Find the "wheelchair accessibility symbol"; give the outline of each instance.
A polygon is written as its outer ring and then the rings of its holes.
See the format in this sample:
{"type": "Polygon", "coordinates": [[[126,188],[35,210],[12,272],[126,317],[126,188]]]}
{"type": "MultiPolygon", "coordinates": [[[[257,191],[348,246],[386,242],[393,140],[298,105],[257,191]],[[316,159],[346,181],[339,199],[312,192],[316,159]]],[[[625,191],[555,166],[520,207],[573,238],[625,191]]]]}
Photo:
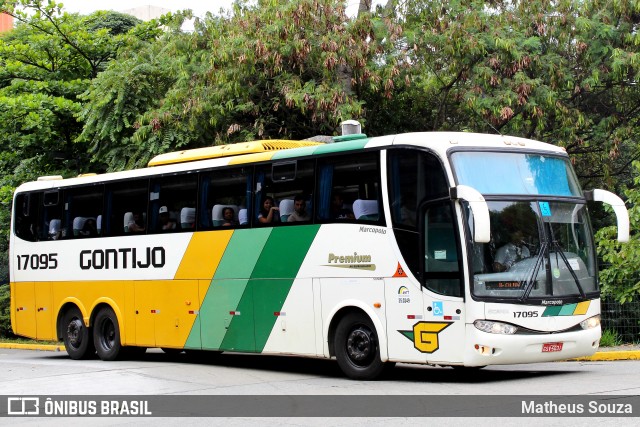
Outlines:
{"type": "Polygon", "coordinates": [[[433,315],[436,316],[443,316],[443,302],[441,301],[434,301],[432,305],[433,311],[433,315]]]}

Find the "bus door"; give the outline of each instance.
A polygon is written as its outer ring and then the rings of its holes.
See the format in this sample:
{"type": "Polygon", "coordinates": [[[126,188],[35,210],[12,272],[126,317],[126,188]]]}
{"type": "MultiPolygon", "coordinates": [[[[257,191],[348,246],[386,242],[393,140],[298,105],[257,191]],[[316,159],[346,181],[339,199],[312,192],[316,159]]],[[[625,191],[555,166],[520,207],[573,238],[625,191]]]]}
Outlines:
{"type": "Polygon", "coordinates": [[[461,255],[458,236],[459,229],[456,225],[453,206],[450,200],[441,199],[440,201],[429,202],[422,205],[420,211],[421,261],[421,275],[423,288],[424,312],[424,321],[414,324],[415,347],[427,355],[427,362],[463,362],[465,327],[464,298],[461,255]]]}

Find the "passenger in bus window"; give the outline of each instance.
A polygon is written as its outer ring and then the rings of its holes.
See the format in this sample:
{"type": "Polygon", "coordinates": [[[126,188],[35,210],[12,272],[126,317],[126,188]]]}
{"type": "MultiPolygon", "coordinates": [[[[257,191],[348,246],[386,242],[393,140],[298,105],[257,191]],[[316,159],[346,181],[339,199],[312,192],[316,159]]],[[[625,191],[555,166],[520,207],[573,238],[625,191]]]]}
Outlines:
{"type": "Polygon", "coordinates": [[[128,226],[128,231],[131,233],[141,233],[145,232],[145,228],[142,216],[143,215],[139,212],[133,212],[133,216],[131,220],[129,221],[128,226]]]}
{"type": "Polygon", "coordinates": [[[225,207],[224,209],[223,207],[223,222],[222,226],[231,227],[236,226],[239,224],[238,223],[235,219],[235,212],[233,208],[229,207],[225,207]]]}
{"type": "Polygon", "coordinates": [[[355,219],[354,214],[348,209],[344,208],[344,203],[342,195],[338,193],[334,193],[332,197],[331,202],[331,219],[355,219]]]}
{"type": "Polygon", "coordinates": [[[517,262],[530,257],[530,252],[524,241],[523,231],[517,230],[510,234],[511,241],[498,249],[495,254],[493,266],[495,272],[503,272],[508,270],[517,262]]]}
{"type": "Polygon", "coordinates": [[[306,222],[310,221],[310,216],[306,209],[306,202],[303,196],[299,195],[294,198],[294,212],[289,215],[287,222],[306,222]]]}
{"type": "Polygon", "coordinates": [[[166,231],[174,230],[176,227],[176,221],[171,220],[167,206],[161,206],[159,210],[159,216],[160,226],[161,230],[166,231]]]}
{"type": "Polygon", "coordinates": [[[87,218],[81,230],[80,231],[80,235],[87,237],[95,237],[97,234],[97,229],[95,220],[92,218],[87,218]]]}
{"type": "Polygon", "coordinates": [[[275,205],[274,200],[271,196],[266,196],[263,202],[262,208],[258,216],[258,221],[263,224],[268,224],[278,222],[280,221],[279,214],[279,208],[275,205]]]}

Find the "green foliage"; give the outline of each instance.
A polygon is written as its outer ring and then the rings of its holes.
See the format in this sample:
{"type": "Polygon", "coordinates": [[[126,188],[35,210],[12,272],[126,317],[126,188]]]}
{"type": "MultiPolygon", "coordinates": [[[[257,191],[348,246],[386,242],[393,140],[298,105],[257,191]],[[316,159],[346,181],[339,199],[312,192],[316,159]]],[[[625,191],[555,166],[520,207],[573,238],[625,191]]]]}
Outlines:
{"type": "Polygon", "coordinates": [[[633,165],[635,171],[634,186],[624,190],[627,206],[629,211],[630,227],[630,240],[626,243],[620,243],[616,240],[617,231],[615,226],[606,227],[597,232],[596,237],[598,244],[598,253],[606,267],[600,273],[602,292],[605,297],[611,297],[622,303],[629,302],[640,295],[640,255],[640,236],[637,232],[640,228],[640,162],[636,161],[633,165]]]}
{"type": "Polygon", "coordinates": [[[138,45],[126,52],[93,82],[84,99],[88,101],[80,117],[87,123],[82,138],[92,142],[96,158],[109,163],[111,169],[144,165],[154,155],[179,148],[190,148],[262,138],[304,138],[317,134],[332,133],[343,119],[364,116],[363,103],[359,98],[360,94],[372,92],[392,93],[395,59],[381,60],[385,42],[397,38],[383,21],[370,15],[351,21],[344,15],[344,2],[333,0],[300,0],[292,2],[259,1],[255,6],[236,5],[233,15],[227,18],[209,17],[196,23],[195,31],[189,35],[178,31],[179,16],[174,16],[173,28],[156,41],[138,45]]]}
{"type": "Polygon", "coordinates": [[[11,328],[10,311],[10,289],[8,284],[2,284],[0,287],[0,337],[10,337],[14,335],[11,328]]]}
{"type": "Polygon", "coordinates": [[[600,341],[600,347],[611,347],[618,346],[622,344],[622,340],[621,338],[616,330],[607,329],[603,331],[600,341]]]}
{"type": "MultiPolygon", "coordinates": [[[[33,180],[42,175],[60,174],[66,176],[103,168],[100,164],[90,164],[87,144],[77,140],[84,126],[77,118],[82,106],[79,95],[86,91],[91,81],[115,55],[127,34],[139,20],[114,12],[97,12],[88,16],[63,13],[55,2],[21,0],[17,1],[0,1],[0,9],[15,17],[17,24],[14,30],[0,35],[0,157],[0,228],[2,235],[0,239],[0,283],[7,283],[6,255],[10,217],[12,192],[20,183],[33,180]]],[[[149,36],[150,32],[141,30],[140,35],[149,36]]]]}
{"type": "Polygon", "coordinates": [[[582,1],[564,0],[558,2],[506,1],[452,1],[410,0],[397,3],[397,16],[389,16],[401,29],[402,35],[394,54],[400,64],[400,80],[405,82],[393,90],[390,97],[367,99],[369,121],[368,133],[377,134],[404,131],[442,130],[496,132],[533,138],[563,146],[573,158],[583,185],[613,187],[618,179],[629,181],[629,163],[640,156],[640,150],[635,140],[640,113],[637,107],[640,96],[637,84],[639,70],[637,22],[640,6],[637,2],[582,1]]]}

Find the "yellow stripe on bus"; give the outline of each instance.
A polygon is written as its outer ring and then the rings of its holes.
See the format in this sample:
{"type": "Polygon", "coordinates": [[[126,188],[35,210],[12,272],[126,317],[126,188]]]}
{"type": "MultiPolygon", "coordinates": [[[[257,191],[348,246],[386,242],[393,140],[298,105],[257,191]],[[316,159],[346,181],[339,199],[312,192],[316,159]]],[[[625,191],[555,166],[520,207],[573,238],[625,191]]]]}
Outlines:
{"type": "Polygon", "coordinates": [[[243,164],[259,162],[265,161],[269,161],[273,157],[276,152],[266,152],[260,153],[251,154],[235,157],[230,158],[229,165],[243,164]]]}
{"type": "Polygon", "coordinates": [[[233,230],[222,230],[200,233],[194,233],[184,255],[176,273],[174,279],[206,279],[211,280],[216,270],[233,233],[233,230]]]}
{"type": "Polygon", "coordinates": [[[573,315],[582,315],[586,314],[590,305],[590,301],[586,301],[578,303],[574,311],[573,315]]]}

